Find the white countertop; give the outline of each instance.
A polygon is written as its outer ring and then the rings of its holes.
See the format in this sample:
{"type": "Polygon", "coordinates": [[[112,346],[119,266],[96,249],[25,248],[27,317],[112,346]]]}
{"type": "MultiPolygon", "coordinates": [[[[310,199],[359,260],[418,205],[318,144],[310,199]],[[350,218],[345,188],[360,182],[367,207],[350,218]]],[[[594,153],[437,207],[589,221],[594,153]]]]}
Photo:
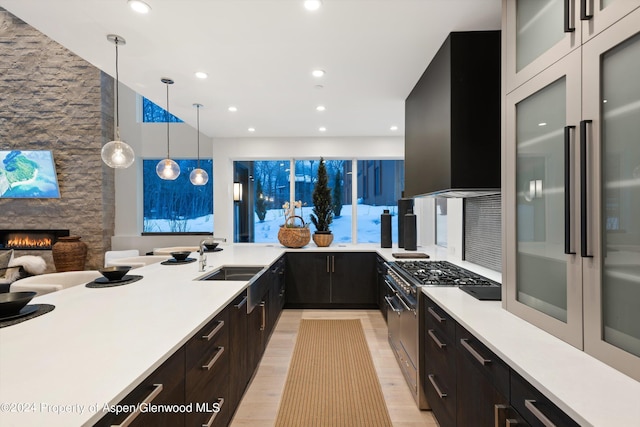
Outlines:
{"type": "MultiPolygon", "coordinates": [[[[222,251],[207,254],[208,264],[205,273],[198,271],[198,263],[168,266],[156,264],[133,270],[128,274],[143,275],[143,280],[125,286],[95,289],[78,286],[36,298],[32,303],[47,303],[57,306],[52,312],[16,325],[0,329],[0,403],[15,404],[13,410],[21,406],[22,412],[11,412],[0,406],[0,426],[70,426],[91,425],[101,417],[103,405],[117,403],[186,342],[247,286],[246,282],[194,280],[223,265],[270,265],[285,252],[374,251],[388,261],[396,260],[391,254],[406,251],[397,248],[383,249],[375,244],[334,244],[326,249],[310,245],[302,249],[288,249],[276,244],[221,244],[222,251]],[[90,405],[97,406],[98,412],[90,411],[90,405]]],[[[640,419],[640,384],[505,311],[498,302],[478,301],[455,288],[422,288],[425,292],[504,360],[578,421],[597,426],[632,425],[640,419]]],[[[416,251],[429,254],[434,261],[446,259],[501,283],[501,274],[467,262],[447,258],[446,250],[434,247],[420,248],[416,251]]]]}
{"type": "Polygon", "coordinates": [[[640,426],[640,383],[581,351],[503,309],[498,301],[480,301],[456,288],[440,287],[426,287],[421,290],[439,305],[459,323],[472,333],[516,371],[582,426],[640,426]]]}

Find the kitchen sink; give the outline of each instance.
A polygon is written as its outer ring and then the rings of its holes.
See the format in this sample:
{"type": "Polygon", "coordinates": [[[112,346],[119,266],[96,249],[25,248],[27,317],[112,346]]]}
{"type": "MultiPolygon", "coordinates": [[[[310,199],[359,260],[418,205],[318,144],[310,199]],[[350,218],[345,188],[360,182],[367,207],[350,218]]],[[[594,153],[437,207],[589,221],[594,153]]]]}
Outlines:
{"type": "Polygon", "coordinates": [[[200,278],[199,280],[206,281],[212,280],[215,281],[248,281],[264,270],[264,266],[224,266],[200,278]]]}

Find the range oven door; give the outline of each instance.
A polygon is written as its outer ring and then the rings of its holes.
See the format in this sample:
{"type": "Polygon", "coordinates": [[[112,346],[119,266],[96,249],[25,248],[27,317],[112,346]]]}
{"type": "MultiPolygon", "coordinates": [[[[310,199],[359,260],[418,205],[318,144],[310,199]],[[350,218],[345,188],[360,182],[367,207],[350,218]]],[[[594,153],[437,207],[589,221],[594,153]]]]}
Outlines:
{"type": "Polygon", "coordinates": [[[398,297],[394,294],[385,295],[385,300],[387,308],[387,316],[388,338],[389,343],[397,358],[398,358],[398,354],[401,349],[400,337],[401,321],[401,312],[400,305],[398,301],[398,297]]]}
{"type": "Polygon", "coordinates": [[[417,371],[418,361],[418,323],[419,325],[415,301],[406,301],[399,295],[398,300],[402,306],[400,318],[400,342],[402,350],[402,356],[400,362],[401,368],[414,396],[416,396],[418,388],[418,375],[417,371]]]}

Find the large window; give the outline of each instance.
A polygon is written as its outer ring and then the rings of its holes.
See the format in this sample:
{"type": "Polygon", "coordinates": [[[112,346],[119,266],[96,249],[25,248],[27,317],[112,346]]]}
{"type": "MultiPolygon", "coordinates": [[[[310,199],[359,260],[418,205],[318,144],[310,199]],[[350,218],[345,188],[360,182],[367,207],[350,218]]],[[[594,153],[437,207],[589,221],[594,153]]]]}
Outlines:
{"type": "MultiPolygon", "coordinates": [[[[380,225],[381,215],[386,208],[394,218],[391,224],[397,224],[395,217],[397,213],[397,200],[401,198],[404,185],[404,161],[398,160],[363,160],[357,162],[357,186],[358,192],[357,215],[357,230],[358,242],[365,243],[380,243],[380,225]]],[[[392,243],[398,243],[398,231],[396,226],[392,226],[392,243]]]]}
{"type": "Polygon", "coordinates": [[[143,216],[143,233],[213,233],[213,171],[212,160],[200,159],[200,167],[208,173],[210,178],[206,185],[198,186],[191,184],[189,177],[190,172],[197,167],[197,159],[186,159],[176,160],[181,170],[179,177],[174,181],[162,180],[156,175],[156,165],[162,159],[144,159],[143,164],[143,216]]]}
{"type": "MultiPolygon", "coordinates": [[[[302,201],[302,207],[296,209],[296,214],[315,231],[310,218],[313,208],[312,195],[317,176],[319,159],[307,160],[234,161],[234,182],[243,189],[243,197],[234,203],[235,242],[278,242],[277,236],[280,227],[285,221],[283,205],[291,201],[302,201]],[[290,196],[292,180],[295,193],[290,196]]],[[[380,216],[384,209],[389,209],[392,215],[397,215],[397,201],[401,196],[404,185],[404,162],[400,160],[366,160],[357,162],[357,179],[352,172],[353,160],[325,160],[334,207],[334,218],[330,227],[336,243],[349,243],[355,241],[352,231],[354,225],[352,196],[354,185],[358,193],[356,223],[359,242],[380,243],[380,216]]],[[[393,241],[397,243],[397,230],[394,226],[393,241]]],[[[301,223],[300,219],[295,218],[296,223],[301,223]]]]}

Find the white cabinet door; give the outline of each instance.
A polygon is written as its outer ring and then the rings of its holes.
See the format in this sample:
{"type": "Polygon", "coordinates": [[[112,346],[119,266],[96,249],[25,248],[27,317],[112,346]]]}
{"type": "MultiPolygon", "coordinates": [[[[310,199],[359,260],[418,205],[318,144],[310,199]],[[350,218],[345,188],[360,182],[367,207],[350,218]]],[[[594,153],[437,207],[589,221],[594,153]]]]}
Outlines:
{"type": "Polygon", "coordinates": [[[506,93],[510,92],[581,45],[581,37],[579,11],[574,5],[581,0],[503,0],[503,14],[504,24],[503,47],[505,55],[506,93]]]}
{"type": "Polygon", "coordinates": [[[578,127],[581,116],[581,51],[576,50],[507,95],[505,104],[506,122],[505,147],[505,175],[503,181],[503,194],[506,199],[505,220],[505,248],[506,260],[503,273],[506,277],[506,309],[581,349],[582,347],[582,260],[578,252],[579,240],[577,183],[578,177],[578,127]]]}
{"type": "Polygon", "coordinates": [[[586,125],[587,166],[586,173],[588,213],[585,225],[588,254],[594,257],[584,259],[585,324],[585,351],[640,381],[640,8],[629,15],[585,44],[583,50],[583,120],[590,120],[586,125]]]}
{"type": "Polygon", "coordinates": [[[580,0],[580,15],[583,43],[589,39],[595,36],[634,10],[640,7],[640,0],[580,0]]]}

